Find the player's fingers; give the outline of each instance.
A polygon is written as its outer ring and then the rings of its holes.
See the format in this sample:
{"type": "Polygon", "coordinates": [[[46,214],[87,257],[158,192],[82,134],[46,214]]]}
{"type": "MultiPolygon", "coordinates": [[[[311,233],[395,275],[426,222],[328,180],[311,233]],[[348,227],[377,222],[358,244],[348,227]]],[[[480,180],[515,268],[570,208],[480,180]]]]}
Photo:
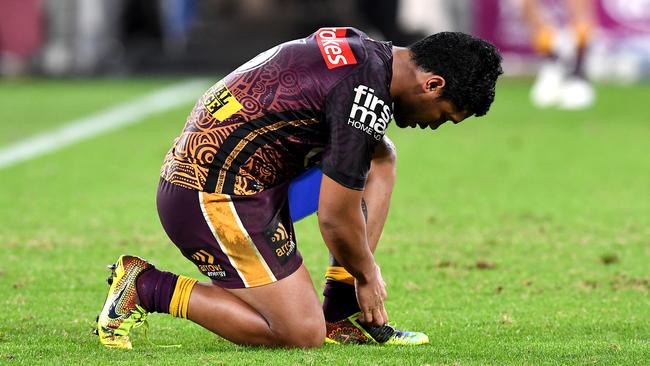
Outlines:
{"type": "Polygon", "coordinates": [[[378,308],[373,309],[372,316],[373,314],[373,321],[370,323],[377,326],[379,326],[386,324],[382,315],[381,308],[378,308]]]}
{"type": "Polygon", "coordinates": [[[381,313],[384,320],[384,324],[390,323],[389,322],[389,318],[386,310],[385,307],[382,307],[381,309],[381,313]]]}
{"type": "Polygon", "coordinates": [[[364,323],[372,323],[373,319],[373,314],[371,310],[369,309],[364,309],[363,312],[361,321],[364,323]]]}

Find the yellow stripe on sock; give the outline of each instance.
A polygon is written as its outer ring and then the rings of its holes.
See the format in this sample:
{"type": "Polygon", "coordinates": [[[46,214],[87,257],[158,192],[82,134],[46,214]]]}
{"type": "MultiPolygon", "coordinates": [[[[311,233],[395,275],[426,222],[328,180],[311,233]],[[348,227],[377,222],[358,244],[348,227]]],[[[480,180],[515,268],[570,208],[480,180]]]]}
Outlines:
{"type": "Polygon", "coordinates": [[[344,267],[338,266],[329,266],[326,271],[325,277],[333,280],[349,284],[354,286],[354,278],[344,267]]]}
{"type": "Polygon", "coordinates": [[[549,55],[553,51],[556,35],[554,29],[548,26],[545,26],[535,32],[533,36],[533,47],[535,51],[544,56],[549,55]]]}
{"type": "Polygon", "coordinates": [[[572,28],[575,36],[578,48],[579,47],[583,48],[588,44],[592,37],[593,27],[587,22],[583,21],[579,21],[572,24],[572,28]]]}
{"type": "Polygon", "coordinates": [[[187,313],[191,292],[194,286],[198,281],[194,279],[183,276],[179,276],[172,297],[169,307],[170,314],[175,317],[187,318],[187,313]]]}

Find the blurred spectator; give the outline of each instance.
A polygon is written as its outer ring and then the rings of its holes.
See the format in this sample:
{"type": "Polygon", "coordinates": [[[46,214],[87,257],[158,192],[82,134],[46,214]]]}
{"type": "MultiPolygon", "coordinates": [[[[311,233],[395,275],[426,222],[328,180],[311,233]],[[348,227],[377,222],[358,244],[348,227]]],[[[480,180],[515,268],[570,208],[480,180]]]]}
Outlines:
{"type": "Polygon", "coordinates": [[[48,32],[48,41],[43,54],[43,71],[51,75],[89,75],[108,72],[126,72],[140,70],[143,63],[149,65],[167,57],[183,55],[188,43],[190,25],[195,16],[196,0],[47,0],[48,32]]]}
{"type": "Polygon", "coordinates": [[[219,69],[230,69],[251,56],[252,50],[268,47],[283,39],[299,38],[323,26],[345,25],[357,27],[377,39],[390,39],[398,45],[406,45],[423,36],[443,30],[456,30],[467,31],[469,0],[227,0],[0,0],[0,71],[4,74],[19,74],[26,70],[32,55],[39,55],[37,66],[47,75],[92,75],[108,73],[151,72],[212,72],[219,69]]]}
{"type": "Polygon", "coordinates": [[[398,14],[399,24],[403,30],[413,33],[417,33],[419,37],[428,35],[443,31],[459,31],[468,32],[469,26],[468,22],[469,18],[469,12],[470,0],[457,0],[453,1],[443,0],[399,0],[398,14]]]}
{"type": "Polygon", "coordinates": [[[47,0],[46,5],[48,25],[47,31],[48,35],[47,44],[43,53],[42,67],[44,72],[51,75],[84,74],[93,74],[97,72],[101,65],[111,62],[116,58],[120,57],[119,46],[117,39],[117,18],[123,2],[119,0],[47,0]]]}
{"type": "Polygon", "coordinates": [[[524,0],[523,7],[525,20],[532,29],[534,50],[544,57],[544,62],[539,71],[531,92],[531,101],[538,107],[548,107],[555,106],[565,109],[581,109],[590,107],[595,101],[594,89],[585,74],[585,54],[595,26],[596,20],[593,0],[565,0],[555,4],[541,0],[524,0]]]}
{"type": "Polygon", "coordinates": [[[119,38],[125,49],[124,67],[129,71],[142,71],[142,64],[150,60],[154,61],[163,57],[163,35],[161,13],[161,0],[125,0],[124,7],[120,12],[118,21],[119,29],[119,38]]]}
{"type": "Polygon", "coordinates": [[[2,0],[0,3],[0,76],[18,76],[28,71],[30,61],[32,56],[38,51],[41,44],[42,35],[42,6],[40,0],[2,0]]]}
{"type": "Polygon", "coordinates": [[[168,53],[176,55],[184,51],[187,47],[190,28],[196,14],[196,0],[161,0],[161,11],[163,38],[163,46],[168,53]]]}
{"type": "Polygon", "coordinates": [[[397,13],[400,27],[410,32],[420,34],[425,34],[434,33],[440,30],[449,28],[448,19],[444,14],[446,13],[445,5],[442,0],[400,0],[397,13]]]}
{"type": "MultiPolygon", "coordinates": [[[[358,0],[358,10],[363,20],[367,21],[369,25],[381,33],[381,39],[389,39],[398,45],[406,45],[411,43],[420,38],[419,36],[418,29],[405,29],[398,24],[398,8],[403,1],[393,0],[384,0],[380,1],[366,0],[358,0]]],[[[373,33],[373,29],[364,29],[365,32],[373,33]]]]}

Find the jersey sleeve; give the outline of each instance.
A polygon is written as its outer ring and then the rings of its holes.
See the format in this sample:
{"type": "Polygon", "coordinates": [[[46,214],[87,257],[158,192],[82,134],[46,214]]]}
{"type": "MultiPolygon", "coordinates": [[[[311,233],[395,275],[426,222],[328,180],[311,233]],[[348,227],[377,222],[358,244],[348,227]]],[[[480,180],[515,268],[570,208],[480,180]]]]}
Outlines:
{"type": "Polygon", "coordinates": [[[382,139],[392,117],[392,102],[389,92],[389,77],[385,68],[380,64],[368,62],[357,67],[334,86],[329,92],[326,99],[325,116],[325,121],[329,134],[329,139],[323,153],[322,164],[323,173],[333,180],[346,187],[357,190],[363,190],[365,185],[375,147],[382,139]]]}

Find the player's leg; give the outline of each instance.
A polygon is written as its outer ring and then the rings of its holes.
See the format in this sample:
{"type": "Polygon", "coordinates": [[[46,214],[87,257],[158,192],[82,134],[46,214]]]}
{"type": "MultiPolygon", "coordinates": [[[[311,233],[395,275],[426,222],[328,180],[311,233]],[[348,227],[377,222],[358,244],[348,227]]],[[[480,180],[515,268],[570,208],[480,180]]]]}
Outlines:
{"type": "Polygon", "coordinates": [[[560,102],[561,98],[563,82],[566,72],[565,67],[561,61],[560,56],[557,51],[557,47],[558,37],[560,33],[558,28],[552,21],[549,14],[542,5],[539,0],[524,0],[522,4],[523,10],[523,17],[529,28],[531,33],[531,42],[533,50],[540,56],[542,62],[539,69],[531,90],[530,97],[533,104],[538,107],[543,108],[555,106],[560,102]]]}
{"type": "Polygon", "coordinates": [[[325,337],[325,325],[317,295],[306,267],[302,266],[289,277],[267,285],[251,288],[227,290],[210,283],[202,283],[196,285],[189,300],[188,319],[221,336],[237,344],[297,347],[316,347],[321,345],[325,337]]]}
{"type": "Polygon", "coordinates": [[[226,338],[240,344],[279,346],[314,347],[322,343],[325,329],[323,316],[313,285],[297,251],[292,227],[285,204],[286,189],[265,191],[264,196],[240,198],[235,203],[230,196],[203,193],[189,190],[161,181],[158,198],[158,205],[161,221],[168,235],[186,257],[195,263],[201,272],[212,279],[215,284],[208,283],[198,284],[196,280],[161,271],[137,257],[123,256],[114,267],[111,289],[98,323],[98,332],[102,343],[110,347],[131,348],[128,336],[130,329],[142,323],[148,312],[161,312],[189,319],[226,338]]]}
{"type": "Polygon", "coordinates": [[[593,0],[566,0],[567,4],[567,9],[571,22],[570,27],[575,39],[576,53],[575,64],[570,73],[574,77],[582,79],[586,79],[586,75],[584,67],[585,55],[589,44],[592,38],[596,20],[595,4],[593,0]]]}
{"type": "Polygon", "coordinates": [[[144,323],[149,312],[169,313],[173,316],[188,319],[237,344],[292,347],[316,347],[322,344],[325,336],[325,324],[320,305],[308,272],[303,266],[287,277],[273,283],[253,288],[227,290],[210,282],[200,283],[190,278],[159,270],[140,258],[131,256],[121,256],[115,266],[112,285],[107,300],[98,320],[100,340],[106,346],[116,348],[131,348],[129,337],[130,330],[144,323]]]}
{"type": "Polygon", "coordinates": [[[575,51],[573,56],[570,60],[566,81],[564,82],[560,107],[566,109],[582,109],[590,107],[595,101],[595,94],[591,83],[587,77],[585,67],[585,63],[588,46],[592,37],[595,20],[595,12],[593,0],[566,0],[566,5],[571,21],[570,30],[575,46],[575,51]]]}

